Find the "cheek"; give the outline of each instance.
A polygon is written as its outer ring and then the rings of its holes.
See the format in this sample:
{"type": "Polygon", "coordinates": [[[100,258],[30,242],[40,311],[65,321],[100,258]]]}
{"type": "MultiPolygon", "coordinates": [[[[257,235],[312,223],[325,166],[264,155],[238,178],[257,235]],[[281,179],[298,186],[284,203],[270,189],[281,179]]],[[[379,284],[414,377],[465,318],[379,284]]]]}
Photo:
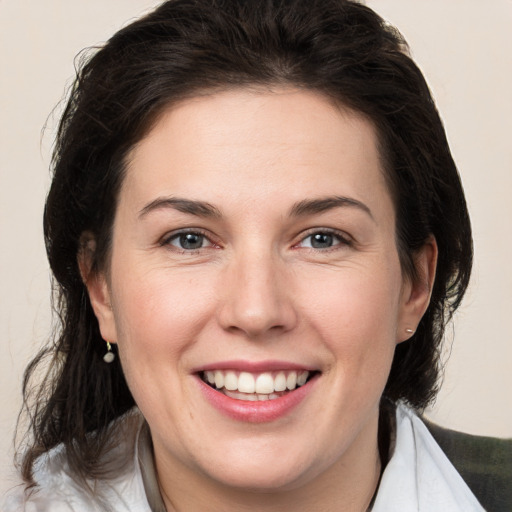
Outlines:
{"type": "Polygon", "coordinates": [[[139,373],[143,370],[151,373],[155,367],[172,367],[175,371],[182,360],[179,356],[193,343],[209,318],[214,299],[211,282],[206,275],[196,272],[174,272],[170,269],[160,268],[141,268],[142,266],[125,261],[117,267],[117,285],[113,290],[113,302],[119,349],[124,368],[128,371],[130,367],[136,365],[139,373]],[[123,280],[122,275],[129,276],[123,280]]]}
{"type": "Polygon", "coordinates": [[[381,324],[381,328],[391,327],[396,324],[399,310],[401,277],[399,272],[388,273],[382,272],[369,272],[362,270],[342,269],[333,271],[316,279],[302,280],[306,284],[301,286],[300,295],[308,298],[307,303],[308,308],[315,311],[315,316],[325,323],[342,328],[360,329],[373,328],[377,324],[381,324]]]}
{"type": "MultiPolygon", "coordinates": [[[[351,268],[351,272],[343,270],[333,272],[328,278],[317,280],[316,285],[307,287],[308,300],[303,311],[303,315],[316,332],[320,334],[333,357],[333,364],[342,365],[344,373],[358,375],[365,373],[387,373],[394,353],[399,313],[401,276],[399,269],[393,273],[373,272],[358,272],[351,268]]],[[[306,295],[306,286],[299,294],[306,295]]]]}
{"type": "MultiPolygon", "coordinates": [[[[184,275],[159,268],[143,269],[126,261],[115,269],[117,273],[117,285],[113,290],[113,303],[118,340],[119,356],[126,380],[135,401],[147,419],[152,423],[157,424],[166,412],[174,410],[169,401],[179,403],[188,396],[188,391],[183,385],[183,378],[186,374],[187,351],[194,346],[208,317],[207,313],[211,300],[208,283],[203,276],[184,275]]],[[[166,426],[172,430],[176,427],[166,426]]]]}

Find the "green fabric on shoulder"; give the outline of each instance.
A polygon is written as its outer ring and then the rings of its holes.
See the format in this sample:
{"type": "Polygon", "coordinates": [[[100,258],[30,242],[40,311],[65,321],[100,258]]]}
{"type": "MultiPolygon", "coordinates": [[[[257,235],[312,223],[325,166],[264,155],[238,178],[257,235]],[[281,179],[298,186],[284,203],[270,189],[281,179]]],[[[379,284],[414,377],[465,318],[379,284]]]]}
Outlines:
{"type": "Polygon", "coordinates": [[[503,439],[471,435],[443,428],[423,419],[431,434],[485,509],[489,512],[512,512],[512,439],[503,439]]]}

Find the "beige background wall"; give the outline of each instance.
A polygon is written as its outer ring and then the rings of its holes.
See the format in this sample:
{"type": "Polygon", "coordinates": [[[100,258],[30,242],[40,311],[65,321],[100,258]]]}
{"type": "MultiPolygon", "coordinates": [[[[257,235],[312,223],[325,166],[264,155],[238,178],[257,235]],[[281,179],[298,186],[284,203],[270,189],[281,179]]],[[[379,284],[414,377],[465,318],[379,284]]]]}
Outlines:
{"type": "MultiPolygon", "coordinates": [[[[512,143],[512,0],[368,0],[368,4],[401,29],[411,45],[413,54],[426,74],[446,125],[453,152],[463,177],[474,225],[476,262],[471,289],[455,321],[455,339],[443,389],[431,416],[445,425],[475,433],[512,437],[512,337],[510,323],[512,316],[512,143]]],[[[80,49],[103,41],[126,22],[160,2],[152,0],[0,0],[0,417],[0,494],[16,481],[12,475],[12,436],[17,413],[21,403],[20,390],[23,369],[33,351],[44,342],[50,325],[49,278],[42,240],[41,219],[44,197],[49,181],[49,156],[57,115],[47,117],[62,97],[65,85],[73,75],[73,59],[80,49]],[[40,133],[47,121],[47,131],[40,133]]]]}

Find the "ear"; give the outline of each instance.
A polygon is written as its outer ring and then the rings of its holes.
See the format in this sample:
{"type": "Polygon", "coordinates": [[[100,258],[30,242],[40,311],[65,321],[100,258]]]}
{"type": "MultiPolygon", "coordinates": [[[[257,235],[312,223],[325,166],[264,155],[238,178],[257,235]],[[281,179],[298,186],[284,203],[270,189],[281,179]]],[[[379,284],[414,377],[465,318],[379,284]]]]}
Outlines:
{"type": "Polygon", "coordinates": [[[104,340],[115,344],[117,340],[117,335],[114,316],[111,304],[111,295],[105,273],[99,271],[94,268],[95,255],[96,249],[96,240],[93,234],[89,232],[83,232],[80,241],[80,248],[77,256],[78,264],[82,280],[86,286],[91,304],[99,324],[101,334],[104,340]]]}
{"type": "Polygon", "coordinates": [[[435,239],[432,235],[421,249],[414,256],[414,262],[417,276],[414,280],[407,277],[404,281],[401,299],[400,316],[398,324],[397,343],[407,340],[414,334],[421,319],[428,307],[430,300],[435,278],[438,254],[438,247],[435,239]]]}

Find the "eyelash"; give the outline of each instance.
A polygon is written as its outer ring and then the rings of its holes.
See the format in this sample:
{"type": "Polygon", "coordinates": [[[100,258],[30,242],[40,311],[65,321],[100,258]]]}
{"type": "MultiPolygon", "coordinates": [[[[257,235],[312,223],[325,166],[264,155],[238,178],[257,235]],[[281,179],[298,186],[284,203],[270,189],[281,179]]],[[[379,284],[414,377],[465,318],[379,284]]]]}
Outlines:
{"type": "MultiPolygon", "coordinates": [[[[219,248],[220,245],[211,240],[211,235],[200,229],[193,228],[174,232],[164,237],[160,243],[161,246],[170,246],[183,254],[194,254],[202,249],[209,248],[219,248]],[[171,242],[189,234],[204,238],[202,242],[206,241],[210,244],[206,247],[201,247],[190,249],[176,246],[171,242]]],[[[340,249],[342,247],[352,247],[353,241],[346,234],[329,228],[314,228],[305,233],[301,234],[300,240],[293,245],[294,250],[300,248],[300,244],[304,243],[307,239],[317,235],[324,235],[331,236],[338,241],[329,247],[322,248],[309,246],[303,248],[311,251],[320,252],[327,252],[340,249]]]]}
{"type": "Polygon", "coordinates": [[[167,235],[161,240],[160,245],[163,246],[171,246],[177,251],[184,254],[194,254],[203,249],[211,247],[217,248],[220,246],[211,240],[211,235],[200,229],[194,228],[182,230],[167,235]],[[197,236],[201,237],[205,240],[210,244],[208,247],[200,247],[196,249],[188,249],[181,247],[176,246],[172,244],[172,241],[179,240],[179,238],[188,234],[197,236]]]}
{"type": "Polygon", "coordinates": [[[312,251],[316,251],[325,252],[337,250],[343,247],[350,247],[353,245],[353,241],[347,234],[333,229],[325,228],[315,228],[310,230],[305,234],[301,234],[301,237],[298,243],[293,246],[296,248],[302,243],[309,238],[313,237],[315,235],[327,235],[331,236],[335,239],[337,239],[338,243],[334,243],[332,246],[325,248],[317,248],[310,246],[305,248],[312,251]]]}

